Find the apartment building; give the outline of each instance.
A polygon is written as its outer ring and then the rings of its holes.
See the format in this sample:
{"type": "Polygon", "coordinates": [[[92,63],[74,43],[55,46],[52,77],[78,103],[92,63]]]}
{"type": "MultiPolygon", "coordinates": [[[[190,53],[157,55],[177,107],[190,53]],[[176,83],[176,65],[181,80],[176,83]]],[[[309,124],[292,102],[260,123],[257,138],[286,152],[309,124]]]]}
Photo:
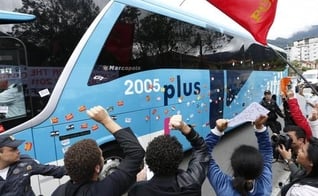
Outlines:
{"type": "Polygon", "coordinates": [[[307,38],[300,40],[294,41],[292,46],[291,46],[287,48],[288,54],[288,58],[290,62],[295,61],[296,61],[300,62],[302,67],[306,67],[312,69],[318,69],[318,37],[310,37],[312,38],[307,38]]]}

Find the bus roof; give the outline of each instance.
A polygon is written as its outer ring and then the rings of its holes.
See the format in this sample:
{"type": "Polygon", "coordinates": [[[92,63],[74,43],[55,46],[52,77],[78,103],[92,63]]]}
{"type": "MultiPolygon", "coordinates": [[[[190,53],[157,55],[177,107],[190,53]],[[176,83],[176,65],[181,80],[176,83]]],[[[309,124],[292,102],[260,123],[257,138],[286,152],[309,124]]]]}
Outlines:
{"type": "MultiPolygon", "coordinates": [[[[206,23],[205,27],[210,27],[220,32],[239,36],[256,42],[251,34],[239,24],[232,19],[206,0],[141,0],[150,4],[154,4],[161,7],[164,7],[173,11],[182,12],[190,17],[196,18],[196,19],[201,21],[202,23],[206,23]]],[[[126,0],[116,0],[118,1],[127,2],[126,0]]]]}
{"type": "Polygon", "coordinates": [[[6,11],[0,10],[0,24],[11,24],[18,23],[29,22],[35,20],[36,17],[34,15],[21,13],[15,12],[6,11]]]}

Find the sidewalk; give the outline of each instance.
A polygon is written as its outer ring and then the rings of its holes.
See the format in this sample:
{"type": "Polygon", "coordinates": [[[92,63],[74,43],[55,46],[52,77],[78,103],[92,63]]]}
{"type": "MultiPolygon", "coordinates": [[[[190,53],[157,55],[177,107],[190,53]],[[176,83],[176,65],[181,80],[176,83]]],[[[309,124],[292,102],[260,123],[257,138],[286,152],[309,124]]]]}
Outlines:
{"type": "Polygon", "coordinates": [[[284,168],[286,165],[285,163],[281,162],[274,162],[272,165],[273,176],[273,180],[272,195],[270,196],[279,196],[280,194],[280,190],[282,186],[283,185],[289,182],[288,181],[288,180],[290,173],[289,171],[284,170],[284,168]]]}

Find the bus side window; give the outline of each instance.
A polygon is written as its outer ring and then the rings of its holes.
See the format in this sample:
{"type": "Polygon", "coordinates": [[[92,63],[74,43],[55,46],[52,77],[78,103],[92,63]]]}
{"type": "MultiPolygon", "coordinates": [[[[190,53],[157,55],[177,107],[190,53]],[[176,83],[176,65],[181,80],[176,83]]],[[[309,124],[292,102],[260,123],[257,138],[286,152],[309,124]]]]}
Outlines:
{"type": "Polygon", "coordinates": [[[0,36],[0,123],[4,126],[5,130],[17,125],[28,115],[27,105],[29,104],[29,100],[26,96],[24,87],[26,82],[23,77],[23,73],[27,65],[26,50],[21,40],[7,36],[0,36]]]}
{"type": "Polygon", "coordinates": [[[282,70],[286,67],[280,62],[271,62],[278,58],[271,58],[275,56],[272,52],[261,46],[239,37],[236,37],[218,32],[212,29],[208,29],[178,20],[171,17],[165,16],[140,9],[127,6],[119,17],[110,34],[105,42],[89,78],[88,85],[95,85],[111,81],[120,77],[142,71],[167,68],[168,69],[189,69],[226,70],[257,70],[261,69],[272,70],[282,70]],[[267,65],[274,65],[277,67],[271,66],[267,65]]]}
{"type": "Polygon", "coordinates": [[[133,41],[134,25],[128,23],[120,22],[115,25],[110,34],[109,37],[103,47],[96,62],[93,70],[88,81],[88,85],[93,85],[110,81],[117,78],[119,75],[118,69],[128,69],[131,65],[133,41]]]}

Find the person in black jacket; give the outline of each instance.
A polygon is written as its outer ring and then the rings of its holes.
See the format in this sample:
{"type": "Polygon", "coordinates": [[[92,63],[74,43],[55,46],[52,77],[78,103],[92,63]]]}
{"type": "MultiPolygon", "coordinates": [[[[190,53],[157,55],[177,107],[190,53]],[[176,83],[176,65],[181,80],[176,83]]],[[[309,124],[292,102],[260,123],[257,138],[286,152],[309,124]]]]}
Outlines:
{"type": "Polygon", "coordinates": [[[282,96],[281,94],[282,99],[284,114],[284,125],[285,127],[291,125],[296,125],[293,119],[292,118],[289,107],[288,102],[286,96],[282,94],[282,96]]]}
{"type": "Polygon", "coordinates": [[[265,126],[269,126],[273,133],[279,134],[281,129],[282,129],[281,125],[279,121],[277,121],[279,115],[281,118],[285,118],[284,114],[282,112],[278,106],[275,100],[272,98],[271,91],[267,90],[264,91],[264,96],[260,104],[264,107],[269,110],[268,117],[268,119],[265,125],[265,126]]]}
{"type": "Polygon", "coordinates": [[[137,174],[141,169],[145,152],[130,128],[122,128],[113,120],[102,106],[96,106],[86,111],[91,118],[105,126],[109,132],[113,135],[123,151],[125,157],[124,158],[119,165],[117,170],[114,171],[103,179],[99,179],[99,175],[102,170],[104,162],[101,150],[95,141],[91,139],[86,139],[79,141],[71,146],[66,152],[64,158],[64,162],[67,172],[71,179],[66,183],[60,186],[53,192],[52,196],[98,196],[102,195],[113,196],[120,196],[126,192],[130,186],[131,186],[135,183],[137,174]]]}
{"type": "Polygon", "coordinates": [[[201,187],[206,177],[207,172],[210,159],[204,139],[190,126],[183,122],[180,115],[173,115],[170,120],[170,128],[180,130],[181,132],[191,144],[193,149],[191,157],[186,171],[177,168],[183,159],[183,153],[182,146],[175,136],[167,135],[160,135],[153,139],[149,144],[146,150],[145,160],[150,170],[154,175],[149,181],[139,181],[133,186],[128,193],[129,196],[180,196],[201,196],[201,187]]]}
{"type": "Polygon", "coordinates": [[[18,148],[25,140],[16,140],[13,136],[6,134],[0,136],[0,195],[5,196],[35,196],[31,186],[30,179],[32,175],[37,175],[52,176],[56,178],[62,178],[66,173],[66,169],[62,166],[48,165],[41,164],[37,161],[27,155],[20,155],[20,152],[18,148]]]}

